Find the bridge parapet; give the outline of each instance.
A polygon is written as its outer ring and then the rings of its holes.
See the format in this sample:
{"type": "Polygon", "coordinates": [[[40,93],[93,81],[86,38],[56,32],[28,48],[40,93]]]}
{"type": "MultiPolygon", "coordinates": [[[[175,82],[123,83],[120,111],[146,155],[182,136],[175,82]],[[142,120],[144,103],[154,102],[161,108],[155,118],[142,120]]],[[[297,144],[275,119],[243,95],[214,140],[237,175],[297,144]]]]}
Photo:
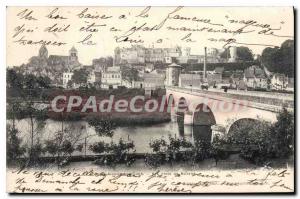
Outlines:
{"type": "Polygon", "coordinates": [[[251,102],[251,105],[257,107],[255,108],[267,109],[271,111],[276,112],[281,111],[282,107],[286,107],[289,111],[294,111],[294,95],[291,94],[287,95],[281,95],[270,93],[255,93],[244,91],[242,91],[238,93],[229,93],[231,92],[225,93],[226,92],[216,91],[204,90],[192,88],[186,88],[170,86],[167,86],[166,89],[172,90],[178,92],[206,97],[225,100],[227,99],[231,99],[251,102]]]}

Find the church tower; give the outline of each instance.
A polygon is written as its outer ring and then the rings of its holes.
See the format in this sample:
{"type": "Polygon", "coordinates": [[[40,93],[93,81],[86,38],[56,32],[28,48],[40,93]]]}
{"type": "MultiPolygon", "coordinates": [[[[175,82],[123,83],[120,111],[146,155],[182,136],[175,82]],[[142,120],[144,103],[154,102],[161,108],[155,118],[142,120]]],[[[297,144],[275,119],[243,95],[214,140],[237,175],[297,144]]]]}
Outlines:
{"type": "Polygon", "coordinates": [[[69,50],[69,60],[72,62],[77,62],[78,60],[78,53],[74,46],[69,50]]]}
{"type": "Polygon", "coordinates": [[[39,50],[39,58],[46,59],[44,60],[48,59],[48,51],[45,45],[42,45],[40,49],[39,50]]]}

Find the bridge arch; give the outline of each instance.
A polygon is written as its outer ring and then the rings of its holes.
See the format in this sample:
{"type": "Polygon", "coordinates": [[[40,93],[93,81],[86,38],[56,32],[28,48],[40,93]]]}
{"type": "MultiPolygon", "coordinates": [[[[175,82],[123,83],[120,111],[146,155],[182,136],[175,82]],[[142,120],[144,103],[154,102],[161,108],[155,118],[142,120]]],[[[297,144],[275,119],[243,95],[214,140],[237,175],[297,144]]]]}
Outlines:
{"type": "Polygon", "coordinates": [[[193,125],[206,125],[211,126],[216,124],[216,120],[214,115],[212,111],[209,107],[208,105],[204,104],[199,104],[196,108],[194,112],[193,113],[193,125]]]}
{"type": "Polygon", "coordinates": [[[207,104],[199,104],[193,113],[192,119],[193,121],[193,138],[195,142],[200,141],[210,142],[212,137],[212,131],[211,127],[216,124],[216,120],[214,114],[207,104]]]}
{"type": "Polygon", "coordinates": [[[249,118],[242,118],[237,120],[236,120],[229,125],[228,126],[227,130],[226,131],[226,135],[230,135],[235,132],[240,131],[243,129],[248,128],[246,127],[252,128],[252,126],[250,125],[261,124],[261,121],[259,119],[249,118]]]}

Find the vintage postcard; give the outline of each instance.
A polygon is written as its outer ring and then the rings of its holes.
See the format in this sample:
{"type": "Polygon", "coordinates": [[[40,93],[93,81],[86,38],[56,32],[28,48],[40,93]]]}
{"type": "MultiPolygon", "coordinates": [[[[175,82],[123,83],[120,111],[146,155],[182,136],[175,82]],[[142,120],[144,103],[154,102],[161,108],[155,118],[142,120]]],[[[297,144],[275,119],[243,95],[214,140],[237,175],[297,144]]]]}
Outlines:
{"type": "Polygon", "coordinates": [[[7,13],[6,118],[7,192],[12,193],[245,193],[295,193],[294,145],[295,121],[294,9],[290,7],[77,7],[9,7],[7,13]]]}

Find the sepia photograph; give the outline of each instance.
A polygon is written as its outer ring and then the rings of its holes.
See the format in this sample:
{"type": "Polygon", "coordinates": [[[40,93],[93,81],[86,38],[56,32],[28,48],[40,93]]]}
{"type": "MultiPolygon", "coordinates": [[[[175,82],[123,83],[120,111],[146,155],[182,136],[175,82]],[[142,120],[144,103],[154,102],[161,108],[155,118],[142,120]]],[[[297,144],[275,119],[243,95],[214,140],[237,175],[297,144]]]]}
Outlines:
{"type": "Polygon", "coordinates": [[[296,71],[295,66],[294,7],[242,7],[142,6],[138,7],[130,6],[6,6],[6,193],[157,193],[170,194],[229,193],[234,194],[295,193],[295,113],[296,71]]]}

